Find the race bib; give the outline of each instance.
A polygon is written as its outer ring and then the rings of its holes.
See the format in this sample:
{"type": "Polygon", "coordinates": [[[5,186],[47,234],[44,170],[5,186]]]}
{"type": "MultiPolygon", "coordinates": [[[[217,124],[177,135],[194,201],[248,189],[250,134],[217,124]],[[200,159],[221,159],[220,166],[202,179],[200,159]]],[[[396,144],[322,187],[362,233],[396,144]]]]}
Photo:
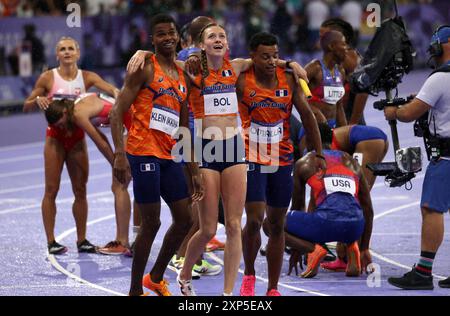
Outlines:
{"type": "Polygon", "coordinates": [[[343,87],[329,86],[324,86],[324,101],[329,104],[335,105],[344,95],[345,93],[345,88],[343,87]]]}
{"type": "Polygon", "coordinates": [[[325,187],[327,194],[338,192],[350,193],[351,195],[355,195],[356,191],[356,184],[354,179],[341,176],[326,176],[325,178],[324,176],[324,181],[325,187]]]}
{"type": "Polygon", "coordinates": [[[238,104],[237,97],[235,92],[227,92],[229,93],[211,94],[204,94],[204,108],[206,116],[211,115],[237,114],[238,110],[238,104]]]}
{"type": "Polygon", "coordinates": [[[175,111],[158,105],[154,105],[151,115],[150,123],[149,127],[152,129],[158,130],[172,136],[176,131],[179,125],[179,114],[175,111]]]}
{"type": "Polygon", "coordinates": [[[283,135],[283,121],[273,126],[267,125],[261,125],[251,121],[251,125],[249,131],[249,137],[251,142],[266,144],[273,144],[281,142],[283,135]]]}

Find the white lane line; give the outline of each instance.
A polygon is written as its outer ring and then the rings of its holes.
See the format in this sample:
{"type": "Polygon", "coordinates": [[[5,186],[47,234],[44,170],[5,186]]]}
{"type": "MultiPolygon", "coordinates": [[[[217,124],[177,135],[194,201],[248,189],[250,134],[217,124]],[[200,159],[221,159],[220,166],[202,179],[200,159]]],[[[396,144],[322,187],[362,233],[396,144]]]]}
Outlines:
{"type": "MultiPolygon", "coordinates": [[[[279,282],[278,281],[278,286],[279,286],[292,290],[302,292],[319,296],[330,296],[330,295],[314,291],[309,290],[302,288],[289,285],[285,283],[279,282]]],[[[209,252],[205,254],[208,256],[217,263],[221,264],[223,267],[223,260],[221,259],[216,255],[213,253],[209,252]]],[[[268,283],[268,279],[256,275],[256,279],[257,279],[265,283],[268,283]]],[[[244,270],[240,269],[239,268],[239,273],[244,274],[244,270]]]]}
{"type": "MultiPolygon", "coordinates": [[[[6,178],[19,176],[28,175],[36,173],[44,173],[45,169],[43,167],[39,168],[27,169],[25,170],[12,172],[4,173],[0,173],[0,179],[2,178],[6,178]]],[[[99,159],[94,159],[89,161],[89,165],[94,165],[104,163],[106,164],[107,162],[104,157],[99,159]]]]}
{"type": "MultiPolygon", "coordinates": [[[[12,208],[0,211],[0,215],[2,215],[17,212],[19,211],[32,209],[39,208],[41,207],[41,203],[34,203],[36,204],[32,204],[14,208],[12,208]]],[[[108,191],[104,191],[87,195],[87,199],[111,195],[112,197],[112,193],[110,190],[108,191]]],[[[56,200],[56,203],[59,204],[67,203],[71,203],[74,201],[74,197],[68,197],[70,198],[60,199],[56,200]]]]}
{"type": "MultiPolygon", "coordinates": [[[[391,214],[414,206],[418,206],[420,204],[420,200],[417,200],[417,201],[397,207],[384,212],[374,216],[374,221],[383,217],[391,214]]],[[[377,258],[388,263],[399,267],[407,270],[411,270],[411,267],[409,266],[404,265],[398,262],[384,256],[376,252],[372,249],[370,250],[372,256],[377,258]]],[[[435,274],[433,274],[433,276],[439,279],[445,279],[446,277],[435,274]]]]}
{"type": "Polygon", "coordinates": [[[14,145],[4,146],[0,147],[0,152],[9,152],[15,150],[21,150],[26,149],[39,147],[43,147],[44,143],[44,141],[39,141],[41,142],[25,143],[27,144],[14,145]]]}
{"type": "MultiPolygon", "coordinates": [[[[86,285],[93,288],[112,294],[122,296],[126,295],[100,286],[92,283],[82,278],[71,273],[65,269],[57,262],[56,258],[52,255],[48,255],[48,258],[51,264],[59,271],[70,278],[78,282],[86,285]]],[[[329,295],[297,287],[282,283],[279,283],[280,286],[296,291],[307,293],[320,296],[329,296],[329,295]]],[[[55,238],[59,242],[71,234],[76,233],[76,228],[72,228],[64,232],[60,235],[55,238]]],[[[109,215],[87,223],[88,227],[89,226],[114,218],[115,215],[109,215]]],[[[223,265],[223,261],[213,253],[207,253],[208,256],[219,264],[223,265]]],[[[266,283],[268,283],[268,279],[258,276],[256,276],[257,279],[266,283]]],[[[240,269],[239,272],[243,274],[245,272],[240,269]]],[[[169,265],[169,269],[175,272],[171,267],[169,265]]]]}
{"type": "MultiPolygon", "coordinates": [[[[99,290],[115,295],[120,296],[126,296],[125,294],[111,290],[90,282],[68,271],[62,267],[56,259],[54,255],[47,254],[47,258],[48,256],[49,261],[54,268],[65,275],[69,278],[75,281],[93,288],[99,290]]],[[[110,215],[88,222],[87,226],[93,225],[100,222],[114,218],[115,218],[115,215],[110,215]]],[[[77,228],[73,228],[64,232],[60,235],[56,237],[56,240],[60,241],[69,235],[75,232],[77,228]]]]}
{"type": "Polygon", "coordinates": [[[19,162],[23,161],[36,160],[40,159],[43,160],[43,154],[35,154],[33,155],[20,156],[18,157],[8,158],[0,159],[0,164],[12,163],[19,162]]]}
{"type": "MultiPolygon", "coordinates": [[[[0,194],[5,194],[12,193],[21,192],[29,190],[44,188],[45,187],[45,183],[43,184],[39,184],[27,186],[24,186],[13,188],[8,189],[0,190],[0,194]]],[[[94,176],[90,176],[88,180],[97,180],[99,179],[110,178],[112,182],[112,172],[107,172],[109,173],[102,173],[94,176]]],[[[60,181],[60,185],[68,184],[72,183],[70,179],[66,180],[60,181]]]]}
{"type": "MultiPolygon", "coordinates": [[[[34,160],[42,160],[42,162],[44,157],[42,152],[41,154],[25,155],[20,155],[15,157],[9,158],[0,159],[0,164],[12,163],[16,162],[34,160]]],[[[94,145],[88,145],[87,148],[88,153],[90,153],[95,152],[93,151],[99,152],[98,148],[94,145]]],[[[43,143],[42,146],[43,148],[43,143]]]]}

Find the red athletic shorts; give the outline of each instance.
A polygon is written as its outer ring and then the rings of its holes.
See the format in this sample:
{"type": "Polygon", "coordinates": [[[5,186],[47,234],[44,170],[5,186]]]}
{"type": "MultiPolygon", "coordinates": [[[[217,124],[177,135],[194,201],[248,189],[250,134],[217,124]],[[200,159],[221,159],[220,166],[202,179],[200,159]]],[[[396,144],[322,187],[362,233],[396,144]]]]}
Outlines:
{"type": "Polygon", "coordinates": [[[85,134],[83,130],[80,128],[76,126],[74,126],[74,130],[71,134],[65,129],[61,129],[57,127],[53,126],[48,126],[47,128],[46,135],[47,137],[51,137],[56,139],[57,140],[63,145],[66,152],[69,152],[79,141],[83,140],[85,134]]]}

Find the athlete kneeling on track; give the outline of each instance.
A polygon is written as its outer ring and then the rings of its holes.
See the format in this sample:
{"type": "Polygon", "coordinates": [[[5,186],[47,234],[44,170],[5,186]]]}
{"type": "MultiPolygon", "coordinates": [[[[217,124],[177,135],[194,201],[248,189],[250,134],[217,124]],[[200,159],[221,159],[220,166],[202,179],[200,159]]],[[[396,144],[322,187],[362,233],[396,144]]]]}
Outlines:
{"type": "Polygon", "coordinates": [[[319,263],[326,256],[327,250],[319,244],[334,241],[338,241],[348,244],[348,263],[346,271],[346,276],[359,276],[362,270],[366,271],[367,265],[371,263],[371,258],[369,250],[369,243],[372,230],[373,212],[368,186],[358,163],[347,154],[341,151],[323,150],[327,165],[326,173],[316,173],[314,166],[316,153],[309,153],[296,163],[294,174],[294,192],[292,206],[292,210],[287,214],[285,230],[286,236],[286,245],[292,248],[289,275],[293,268],[297,269],[295,257],[299,259],[299,253],[308,253],[307,270],[301,274],[303,278],[312,278],[317,274],[319,263]],[[313,194],[312,201],[314,212],[304,212],[305,206],[305,194],[306,184],[310,185],[313,194]],[[358,241],[361,237],[361,245],[359,250],[358,241]]]}

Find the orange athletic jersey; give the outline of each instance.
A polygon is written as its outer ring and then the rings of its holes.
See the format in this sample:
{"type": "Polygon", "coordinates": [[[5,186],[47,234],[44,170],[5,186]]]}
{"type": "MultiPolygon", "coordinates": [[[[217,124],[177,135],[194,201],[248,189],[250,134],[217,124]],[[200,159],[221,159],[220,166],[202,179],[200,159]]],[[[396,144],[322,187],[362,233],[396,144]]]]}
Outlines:
{"type": "Polygon", "coordinates": [[[201,90],[202,84],[202,76],[200,75],[196,76],[192,86],[189,99],[194,115],[194,119],[201,119],[207,116],[237,116],[238,108],[235,85],[237,80],[237,77],[228,59],[224,58],[224,61],[222,67],[216,71],[209,68],[209,74],[204,80],[204,86],[201,90]]]}
{"type": "Polygon", "coordinates": [[[293,145],[290,139],[290,117],[292,110],[292,91],[289,87],[284,69],[277,67],[276,72],[278,80],[278,86],[274,89],[267,89],[257,85],[253,67],[249,71],[245,73],[245,84],[243,96],[239,104],[239,110],[241,117],[244,134],[247,160],[258,164],[286,166],[293,163],[293,145]]]}
{"type": "Polygon", "coordinates": [[[359,178],[353,171],[342,164],[342,157],[344,153],[342,151],[328,150],[324,150],[323,153],[326,160],[327,168],[325,174],[319,172],[311,177],[307,181],[311,188],[311,190],[316,202],[316,206],[318,206],[323,202],[327,195],[337,192],[342,192],[352,194],[358,201],[359,187],[359,178]]]}
{"type": "Polygon", "coordinates": [[[156,59],[154,54],[152,57],[154,68],[154,77],[153,81],[150,85],[146,85],[139,93],[134,102],[132,108],[132,118],[131,127],[128,136],[126,149],[129,154],[140,156],[153,156],[163,159],[173,159],[171,152],[172,148],[176,142],[172,137],[173,133],[178,129],[181,104],[186,100],[187,94],[187,90],[182,69],[177,67],[179,79],[178,81],[165,74],[156,59]]]}

